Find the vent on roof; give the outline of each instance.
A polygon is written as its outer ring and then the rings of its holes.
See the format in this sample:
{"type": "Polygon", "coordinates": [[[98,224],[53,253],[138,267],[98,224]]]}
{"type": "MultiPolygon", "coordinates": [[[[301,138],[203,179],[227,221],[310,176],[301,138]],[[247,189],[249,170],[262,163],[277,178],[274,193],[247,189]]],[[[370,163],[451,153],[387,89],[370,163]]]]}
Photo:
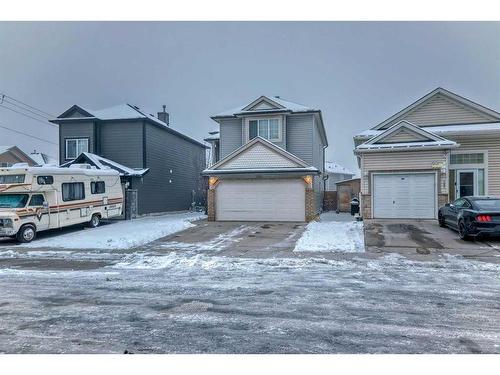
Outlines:
{"type": "Polygon", "coordinates": [[[167,124],[168,127],[169,123],[169,114],[170,113],[166,112],[166,105],[163,105],[163,110],[162,112],[158,112],[158,119],[163,122],[167,124]]]}
{"type": "Polygon", "coordinates": [[[276,96],[273,97],[280,99],[280,96],[276,95],[276,96]]]}

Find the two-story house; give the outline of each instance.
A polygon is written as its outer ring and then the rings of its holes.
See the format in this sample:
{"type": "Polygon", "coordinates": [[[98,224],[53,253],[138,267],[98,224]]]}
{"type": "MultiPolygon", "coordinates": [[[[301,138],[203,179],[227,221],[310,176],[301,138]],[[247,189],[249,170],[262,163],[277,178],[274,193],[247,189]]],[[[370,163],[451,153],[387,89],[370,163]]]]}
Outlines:
{"type": "Polygon", "coordinates": [[[206,166],[206,152],[207,146],[173,129],[169,123],[169,116],[164,107],[157,117],[147,113],[132,105],[124,104],[100,110],[89,110],[77,105],[73,106],[51,122],[59,124],[60,164],[67,165],[73,162],[85,162],[98,168],[104,165],[118,170],[122,176],[128,177],[126,187],[137,192],[136,202],[138,214],[184,210],[189,209],[193,201],[202,199],[206,189],[201,173],[206,166]]]}
{"type": "Polygon", "coordinates": [[[219,135],[214,133],[208,140],[218,148],[212,154],[212,165],[202,173],[209,177],[208,208],[209,220],[230,221],[310,221],[321,211],[324,185],[322,179],[324,168],[324,155],[328,142],[321,111],[276,97],[262,96],[252,102],[212,117],[219,125],[219,135]]]}

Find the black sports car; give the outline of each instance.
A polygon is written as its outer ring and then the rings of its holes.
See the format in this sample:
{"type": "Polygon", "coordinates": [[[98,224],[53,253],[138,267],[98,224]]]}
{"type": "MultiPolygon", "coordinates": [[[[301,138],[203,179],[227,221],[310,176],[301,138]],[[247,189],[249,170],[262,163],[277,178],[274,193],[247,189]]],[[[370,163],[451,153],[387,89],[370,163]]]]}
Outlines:
{"type": "Polygon", "coordinates": [[[439,225],[443,227],[447,226],[458,231],[460,238],[464,240],[469,240],[474,237],[485,236],[500,236],[500,198],[490,197],[463,197],[445,205],[439,209],[438,217],[439,225]]]}

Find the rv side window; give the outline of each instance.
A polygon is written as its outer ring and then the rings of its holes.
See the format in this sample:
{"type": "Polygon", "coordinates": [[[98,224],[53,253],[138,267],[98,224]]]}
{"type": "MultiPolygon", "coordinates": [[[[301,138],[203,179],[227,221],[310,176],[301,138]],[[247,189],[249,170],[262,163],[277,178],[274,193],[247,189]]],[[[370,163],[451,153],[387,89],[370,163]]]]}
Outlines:
{"type": "Polygon", "coordinates": [[[13,184],[24,183],[25,177],[25,175],[23,174],[20,174],[16,175],[0,175],[0,184],[13,184]]]}
{"type": "Polygon", "coordinates": [[[63,201],[67,201],[80,200],[85,199],[84,184],[85,183],[80,182],[76,182],[74,183],[63,183],[62,186],[62,197],[63,201]]]}
{"type": "Polygon", "coordinates": [[[103,181],[98,181],[94,182],[91,182],[91,193],[94,194],[101,194],[105,193],[105,182],[103,181]]]}
{"type": "Polygon", "coordinates": [[[43,204],[45,200],[43,195],[41,194],[33,194],[31,198],[29,204],[29,206],[43,206],[43,204]]]}
{"type": "Polygon", "coordinates": [[[49,185],[53,184],[54,181],[53,176],[38,176],[37,179],[37,183],[40,185],[49,185]]]}

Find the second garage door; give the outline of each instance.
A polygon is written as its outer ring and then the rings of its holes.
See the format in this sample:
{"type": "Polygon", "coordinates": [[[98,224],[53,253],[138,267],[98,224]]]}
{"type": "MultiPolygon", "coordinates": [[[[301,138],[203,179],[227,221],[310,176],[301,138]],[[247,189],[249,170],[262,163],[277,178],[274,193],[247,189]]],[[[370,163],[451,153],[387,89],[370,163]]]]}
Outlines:
{"type": "Polygon", "coordinates": [[[375,174],[373,181],[373,213],[374,218],[410,218],[433,219],[436,215],[436,187],[435,174],[431,173],[417,173],[415,174],[375,174]]]}
{"type": "Polygon", "coordinates": [[[305,188],[302,179],[263,179],[261,180],[221,180],[216,189],[216,219],[223,221],[305,221],[305,188]]]}

